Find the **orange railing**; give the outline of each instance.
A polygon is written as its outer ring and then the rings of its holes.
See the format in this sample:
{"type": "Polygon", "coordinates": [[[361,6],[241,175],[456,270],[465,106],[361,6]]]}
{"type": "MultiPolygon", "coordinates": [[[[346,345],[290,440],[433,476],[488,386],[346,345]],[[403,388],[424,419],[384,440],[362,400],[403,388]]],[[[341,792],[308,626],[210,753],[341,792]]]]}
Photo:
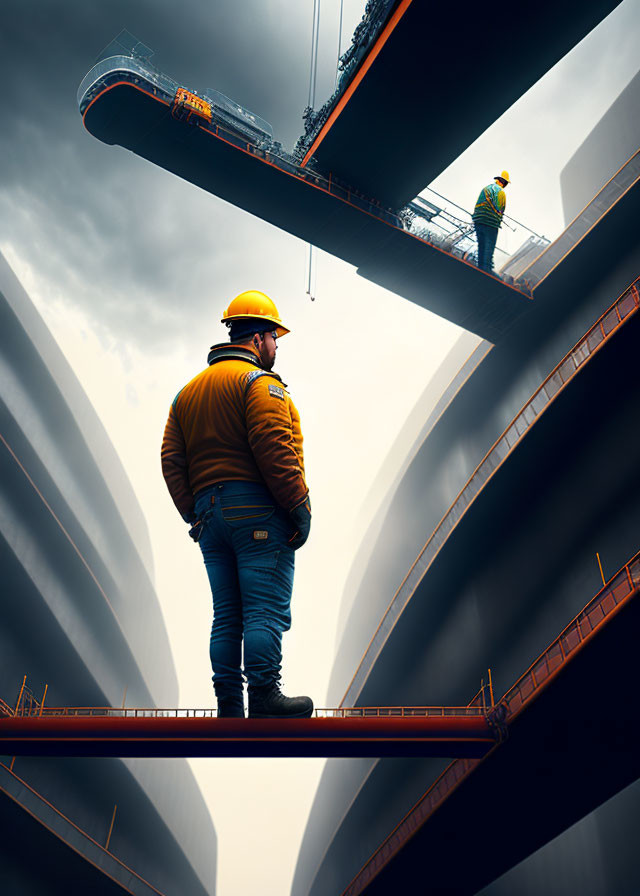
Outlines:
{"type": "Polygon", "coordinates": [[[505,695],[501,701],[506,707],[509,722],[516,717],[531,698],[541,690],[568,660],[618,608],[621,604],[640,588],[640,552],[638,552],[601,590],[583,610],[576,616],[554,641],[529,668],[505,695]]]}
{"type": "Polygon", "coordinates": [[[5,701],[0,698],[0,716],[14,716],[14,709],[8,705],[5,701]]]}
{"type": "Polygon", "coordinates": [[[515,416],[510,424],[485,455],[432,533],[396,592],[363,656],[344,698],[353,702],[359,693],[368,673],[394,625],[420,583],[449,537],[465,515],[479,494],[503,465],[516,447],[565,386],[574,378],[581,368],[640,307],[640,278],[637,278],[625,291],[598,319],[556,366],[515,416]]]}
{"type": "MultiPolygon", "coordinates": [[[[616,573],[527,670],[498,703],[498,707],[504,707],[506,722],[510,724],[523,709],[551,680],[557,672],[594,633],[627,601],[640,590],[640,551],[616,573]]],[[[433,813],[438,807],[475,768],[483,760],[474,758],[464,758],[453,761],[396,827],[343,892],[342,896],[358,896],[409,838],[433,813]]]]}
{"type": "MultiPolygon", "coordinates": [[[[56,707],[27,702],[19,707],[15,715],[19,717],[106,717],[129,718],[191,718],[196,719],[217,717],[215,709],[201,708],[197,709],[163,708],[81,707],[56,707]]],[[[480,717],[485,715],[487,707],[480,702],[464,706],[421,706],[361,707],[318,708],[313,711],[316,718],[364,718],[441,717],[480,717]]],[[[9,709],[9,714],[14,715],[13,710],[9,709]]]]}

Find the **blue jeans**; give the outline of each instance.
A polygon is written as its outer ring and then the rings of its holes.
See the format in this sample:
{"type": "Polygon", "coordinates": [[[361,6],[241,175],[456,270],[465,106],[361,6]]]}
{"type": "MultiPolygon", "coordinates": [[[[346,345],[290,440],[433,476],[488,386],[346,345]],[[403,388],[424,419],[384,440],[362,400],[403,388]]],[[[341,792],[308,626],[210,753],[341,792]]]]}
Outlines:
{"type": "Polygon", "coordinates": [[[491,274],[493,270],[493,255],[497,239],[498,232],[498,228],[489,225],[478,223],[474,224],[476,233],[478,250],[477,255],[477,267],[491,274]]]}
{"type": "Polygon", "coordinates": [[[280,680],[282,634],[291,627],[290,606],[294,573],[294,551],[287,543],[294,530],[287,513],[277,505],[266,486],[255,482],[227,481],[204,489],[196,495],[195,512],[204,524],[200,544],[212,592],[214,613],[210,645],[210,653],[216,698],[242,699],[242,644],[244,639],[244,672],[250,687],[260,687],[280,680]]]}

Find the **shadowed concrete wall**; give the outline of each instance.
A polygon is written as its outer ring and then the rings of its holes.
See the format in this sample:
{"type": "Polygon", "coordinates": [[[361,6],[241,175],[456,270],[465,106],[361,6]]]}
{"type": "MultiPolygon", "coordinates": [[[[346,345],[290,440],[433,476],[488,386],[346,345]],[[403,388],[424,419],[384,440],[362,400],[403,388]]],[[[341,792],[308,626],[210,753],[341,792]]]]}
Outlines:
{"type": "Polygon", "coordinates": [[[640,146],[640,72],[638,72],[593,129],[562,170],[560,180],[564,215],[567,226],[602,187],[640,146]]]}
{"type": "MultiPolygon", "coordinates": [[[[146,523],[118,457],[83,390],[24,290],[0,255],[0,556],[3,624],[0,628],[0,695],[11,704],[24,675],[38,698],[48,683],[48,705],[120,705],[126,685],[128,703],[140,706],[176,706],[178,689],[169,643],[152,579],[152,559],[146,523]]],[[[215,890],[216,834],[200,791],[185,761],[17,759],[13,771],[100,844],[105,842],[114,804],[119,805],[110,850],[140,875],[167,893],[200,895],[215,890]]],[[[23,865],[26,887],[31,867],[23,865]]],[[[44,840],[52,835],[38,827],[44,840]]]]}
{"type": "MultiPolygon", "coordinates": [[[[492,480],[482,512],[472,506],[467,519],[483,517],[475,526],[475,543],[455,532],[443,560],[426,574],[365,682],[358,700],[361,705],[466,704],[490,665],[499,696],[601,587],[595,552],[606,558],[605,571],[609,576],[640,548],[640,478],[631,445],[637,443],[640,410],[632,360],[638,325],[636,319],[576,376],[575,386],[557,400],[546,437],[535,436],[535,426],[504,465],[515,470],[499,498],[491,499],[492,480]]],[[[579,280],[584,261],[579,253],[554,275],[558,287],[541,296],[537,310],[513,329],[508,340],[492,349],[452,400],[425,439],[411,450],[413,457],[396,488],[383,503],[378,531],[359,585],[343,599],[348,607],[330,685],[328,706],[343,697],[362,654],[414,558],[482,458],[553,368],[640,273],[640,247],[636,239],[620,255],[598,248],[609,263],[587,282],[579,280]]],[[[302,846],[292,892],[294,896],[325,896],[342,890],[447,764],[436,760],[331,761],[325,767],[302,846]]],[[[593,849],[587,862],[609,885],[620,879],[619,863],[625,862],[628,879],[638,881],[624,840],[616,846],[608,841],[599,865],[593,849]]],[[[622,803],[617,826],[636,825],[640,812],[637,788],[622,803]]],[[[579,865],[578,841],[565,834],[557,868],[579,865]]],[[[513,891],[527,875],[514,870],[510,879],[513,891]]],[[[599,810],[590,830],[600,830],[599,810]]],[[[587,244],[579,252],[594,252],[587,244]]]]}

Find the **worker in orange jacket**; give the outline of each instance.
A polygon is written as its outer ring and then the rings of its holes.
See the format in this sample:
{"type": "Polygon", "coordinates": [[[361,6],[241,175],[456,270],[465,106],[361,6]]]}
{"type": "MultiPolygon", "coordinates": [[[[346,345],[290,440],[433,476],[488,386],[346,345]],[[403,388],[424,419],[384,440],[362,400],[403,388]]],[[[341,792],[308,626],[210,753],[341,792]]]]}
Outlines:
{"type": "Polygon", "coordinates": [[[310,697],[285,697],[280,690],[281,636],[291,625],[290,606],[294,572],[294,552],[306,542],[312,518],[304,467],[300,417],[281,378],[273,372],[278,338],[290,332],[281,322],[276,305],[262,292],[248,291],[233,299],[221,320],[229,326],[230,342],[213,346],[208,357],[208,367],[188,383],[174,399],[168,417],[161,451],[163,475],[172,498],[183,519],[191,525],[190,535],[200,544],[212,591],[214,615],[211,635],[210,654],[219,716],[243,716],[242,646],[250,717],[308,717],[314,708],[310,697]]]}

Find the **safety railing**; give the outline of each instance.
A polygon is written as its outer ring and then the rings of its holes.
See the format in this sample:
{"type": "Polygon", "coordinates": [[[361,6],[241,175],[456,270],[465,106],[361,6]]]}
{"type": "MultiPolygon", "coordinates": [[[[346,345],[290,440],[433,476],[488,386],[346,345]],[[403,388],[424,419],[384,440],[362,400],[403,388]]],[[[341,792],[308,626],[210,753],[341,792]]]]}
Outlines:
{"type": "MultiPolygon", "coordinates": [[[[235,117],[232,112],[232,101],[211,89],[200,92],[183,87],[145,62],[131,56],[115,55],[99,61],[83,79],[78,90],[78,103],[81,114],[102,90],[124,79],[145,89],[171,103],[180,89],[185,89],[212,102],[212,123],[192,117],[189,124],[201,128],[230,144],[326,192],[351,206],[409,234],[420,241],[475,265],[477,250],[475,232],[470,213],[446,199],[444,206],[419,197],[403,209],[395,210],[385,207],[374,197],[367,197],[355,188],[337,181],[331,176],[326,177],[309,167],[301,167],[296,156],[285,151],[273,138],[270,124],[239,106],[235,117]],[[224,100],[224,106],[216,106],[216,95],[224,100]],[[450,210],[451,205],[463,213],[462,217],[450,210]]],[[[501,256],[501,268],[494,275],[524,293],[530,294],[529,284],[518,276],[527,261],[541,253],[549,241],[507,216],[497,250],[501,256]],[[505,239],[516,239],[510,250],[503,245],[505,239]]]]}
{"type": "Polygon", "coordinates": [[[453,790],[479,763],[480,759],[466,758],[454,761],[437,780],[428,792],[390,834],[344,891],[341,896],[357,896],[365,890],[369,884],[389,861],[453,790]]]}
{"type": "Polygon", "coordinates": [[[273,130],[270,123],[241,106],[240,106],[228,97],[213,88],[205,88],[202,92],[202,96],[209,101],[220,115],[226,114],[230,120],[234,122],[240,119],[254,132],[258,131],[273,138],[273,130]]]}
{"type": "Polygon", "coordinates": [[[550,646],[530,667],[507,693],[501,702],[506,706],[509,719],[514,718],[537,691],[541,689],[557,671],[572,655],[605,621],[630,595],[640,588],[640,551],[601,589],[601,590],[585,608],[575,617],[550,646]]]}
{"type": "Polygon", "coordinates": [[[533,288],[539,285],[581,241],[593,228],[598,221],[640,180],[640,150],[638,150],[617,171],[555,241],[529,262],[528,267],[522,271],[522,275],[533,288]]]}
{"type": "MultiPolygon", "coordinates": [[[[510,723],[524,707],[549,681],[559,668],[567,662],[575,652],[611,615],[622,603],[640,590],[640,551],[616,573],[509,690],[498,704],[504,707],[506,723],[510,723]]],[[[356,896],[364,891],[372,880],[415,832],[451,794],[455,789],[483,760],[475,758],[464,758],[453,761],[391,833],[345,890],[342,896],[356,896]]]]}
{"type": "Polygon", "coordinates": [[[370,718],[375,717],[379,718],[390,717],[398,718],[403,717],[461,717],[465,716],[478,717],[485,714],[484,707],[477,705],[470,705],[459,707],[452,706],[444,707],[433,706],[391,707],[359,707],[319,708],[314,711],[315,716],[321,718],[370,718]]]}
{"type": "MultiPolygon", "coordinates": [[[[426,188],[420,195],[399,212],[409,232],[464,260],[477,264],[477,241],[472,215],[468,210],[446,198],[431,188],[426,188]]],[[[496,245],[496,266],[495,275],[510,283],[519,283],[520,287],[529,290],[529,284],[523,279],[519,279],[527,264],[540,254],[549,244],[549,240],[509,216],[504,214],[496,245]]]]}
{"type": "Polygon", "coordinates": [[[43,697],[38,701],[30,687],[26,685],[27,676],[25,675],[20,689],[15,708],[11,711],[13,716],[32,716],[41,715],[43,708],[44,700],[46,696],[47,688],[46,686],[43,697]]]}
{"type": "MultiPolygon", "coordinates": [[[[19,707],[15,715],[19,717],[33,717],[46,718],[59,717],[124,718],[169,718],[192,719],[215,718],[217,714],[215,709],[149,708],[83,707],[50,707],[28,702],[19,707]]],[[[486,708],[481,703],[465,706],[444,707],[440,706],[347,707],[331,708],[318,708],[314,710],[314,718],[383,718],[448,717],[480,717],[486,714],[486,708]]]]}
{"type": "Polygon", "coordinates": [[[207,718],[216,716],[215,710],[206,708],[199,709],[163,708],[133,708],[82,706],[73,707],[37,706],[27,706],[23,709],[19,709],[15,715],[29,717],[37,716],[42,718],[63,716],[68,717],[143,718],[207,718]]]}
{"type": "MultiPolygon", "coordinates": [[[[0,699],[0,716],[6,706],[6,714],[15,717],[34,717],[45,718],[60,717],[93,718],[167,718],[194,719],[213,718],[218,715],[213,708],[158,708],[141,707],[45,706],[48,684],[40,701],[36,699],[27,684],[27,678],[25,674],[14,709],[0,699]]],[[[486,682],[482,679],[480,689],[466,706],[372,706],[325,708],[316,708],[313,714],[314,718],[341,718],[348,719],[359,718],[474,717],[482,717],[495,710],[491,672],[489,668],[486,682]]]]}
{"type": "Polygon", "coordinates": [[[550,373],[487,453],[475,470],[447,512],[436,527],[393,598],[353,678],[345,699],[356,700],[367,674],[392,628],[443,546],[477,497],[514,449],[563,388],[573,379],[581,368],[599,349],[640,307],[640,279],[638,277],[593,325],[550,373]]]}
{"type": "MultiPolygon", "coordinates": [[[[373,197],[366,197],[357,189],[341,183],[332,177],[326,177],[309,167],[300,167],[294,157],[280,149],[276,151],[268,141],[249,142],[219,124],[209,129],[218,137],[335,197],[349,205],[371,215],[429,245],[465,261],[475,264],[477,259],[477,242],[471,214],[462,208],[463,217],[458,217],[446,208],[427,202],[421,197],[397,211],[385,207],[373,197]]],[[[503,237],[496,249],[501,254],[500,268],[493,275],[527,294],[531,292],[529,284],[518,276],[527,261],[537,255],[549,244],[548,240],[513,219],[506,218],[506,231],[513,244],[509,250],[503,237]]]]}
{"type": "Polygon", "coordinates": [[[174,97],[179,85],[172,79],[132,56],[116,55],[100,60],[83,78],[77,92],[77,103],[82,114],[93,97],[113,80],[121,75],[127,76],[133,83],[137,83],[136,78],[145,80],[151,87],[161,91],[170,101],[174,97]]]}

